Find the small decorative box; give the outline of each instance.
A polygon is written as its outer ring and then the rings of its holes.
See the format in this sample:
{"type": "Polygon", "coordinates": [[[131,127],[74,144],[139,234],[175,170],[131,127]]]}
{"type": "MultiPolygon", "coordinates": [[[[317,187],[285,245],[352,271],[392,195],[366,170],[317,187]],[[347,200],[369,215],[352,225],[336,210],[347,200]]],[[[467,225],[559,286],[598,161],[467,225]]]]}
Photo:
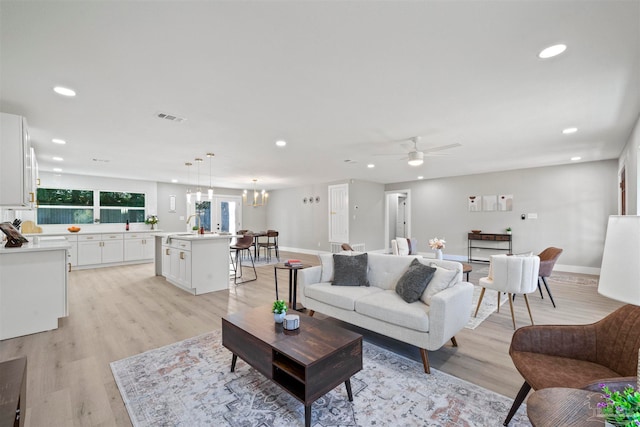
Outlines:
{"type": "Polygon", "coordinates": [[[300,324],[299,317],[298,315],[289,314],[284,317],[283,325],[284,329],[290,330],[294,330],[299,328],[300,324]]]}

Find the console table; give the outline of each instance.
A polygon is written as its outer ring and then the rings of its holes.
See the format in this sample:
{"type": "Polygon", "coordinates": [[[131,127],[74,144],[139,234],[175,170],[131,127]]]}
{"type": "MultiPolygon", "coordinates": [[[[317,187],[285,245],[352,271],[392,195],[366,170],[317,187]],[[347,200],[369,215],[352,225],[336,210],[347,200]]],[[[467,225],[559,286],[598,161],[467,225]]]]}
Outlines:
{"type": "Polygon", "coordinates": [[[512,252],[512,234],[475,233],[468,233],[468,262],[487,262],[490,260],[476,259],[472,258],[472,249],[478,249],[496,251],[505,251],[510,255],[512,252]],[[493,241],[493,244],[489,243],[493,241]]]}

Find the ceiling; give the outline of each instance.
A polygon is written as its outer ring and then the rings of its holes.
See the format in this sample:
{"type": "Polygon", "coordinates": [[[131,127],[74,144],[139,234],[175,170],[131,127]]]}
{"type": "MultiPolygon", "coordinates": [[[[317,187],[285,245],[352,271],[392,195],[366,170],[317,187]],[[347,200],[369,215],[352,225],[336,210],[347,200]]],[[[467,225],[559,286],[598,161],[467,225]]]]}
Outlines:
{"type": "MultiPolygon", "coordinates": [[[[0,109],[27,117],[41,171],[62,168],[62,173],[81,174],[170,182],[188,180],[185,163],[212,151],[213,186],[244,189],[256,178],[260,188],[277,189],[349,179],[386,183],[568,163],[576,155],[584,161],[618,158],[640,113],[640,1],[378,1],[162,1],[1,1],[0,6],[0,109]],[[402,157],[410,148],[401,140],[421,135],[419,149],[458,143],[462,146],[443,151],[449,156],[426,157],[423,166],[410,167],[402,157]],[[547,60],[538,59],[539,50],[559,42],[569,46],[564,54],[547,60]],[[77,97],[67,99],[51,91],[57,84],[75,89],[77,97]],[[160,112],[187,118],[181,123],[156,118],[160,112]],[[577,126],[577,133],[563,136],[562,129],[577,126]],[[287,140],[285,149],[274,146],[277,139],[287,140]],[[65,139],[66,145],[52,144],[51,138],[65,139]]],[[[200,168],[200,184],[208,186],[209,164],[206,157],[200,168]]],[[[191,184],[196,183],[196,166],[190,171],[191,184]]]]}

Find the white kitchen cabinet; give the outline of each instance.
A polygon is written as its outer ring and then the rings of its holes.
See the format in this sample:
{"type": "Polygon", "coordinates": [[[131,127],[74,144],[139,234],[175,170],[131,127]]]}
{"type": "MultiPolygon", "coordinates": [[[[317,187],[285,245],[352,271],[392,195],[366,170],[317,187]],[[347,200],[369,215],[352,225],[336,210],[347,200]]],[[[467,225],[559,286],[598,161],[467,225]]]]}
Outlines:
{"type": "Polygon", "coordinates": [[[124,233],[124,261],[152,260],[155,255],[155,240],[153,236],[148,233],[124,233]]]}
{"type": "Polygon", "coordinates": [[[0,150],[2,154],[0,158],[0,206],[27,209],[35,208],[37,173],[37,164],[29,137],[26,119],[20,116],[0,112],[0,150]]]}
{"type": "Polygon", "coordinates": [[[105,264],[122,263],[124,259],[123,237],[122,233],[109,233],[107,234],[96,234],[78,235],[78,266],[105,264]]]}
{"type": "Polygon", "coordinates": [[[68,250],[68,261],[71,266],[75,267],[78,263],[77,253],[78,249],[78,240],[76,235],[70,235],[68,236],[62,236],[66,239],[70,246],[68,250]]]}
{"type": "Polygon", "coordinates": [[[62,238],[52,242],[30,243],[19,248],[0,248],[0,340],[12,338],[58,328],[58,319],[68,315],[67,268],[67,244],[62,238]]]}
{"type": "Polygon", "coordinates": [[[226,236],[204,236],[195,235],[184,237],[168,237],[170,242],[162,244],[161,256],[162,274],[169,282],[192,294],[197,295],[209,292],[228,289],[229,285],[229,244],[232,237],[226,236]]]}

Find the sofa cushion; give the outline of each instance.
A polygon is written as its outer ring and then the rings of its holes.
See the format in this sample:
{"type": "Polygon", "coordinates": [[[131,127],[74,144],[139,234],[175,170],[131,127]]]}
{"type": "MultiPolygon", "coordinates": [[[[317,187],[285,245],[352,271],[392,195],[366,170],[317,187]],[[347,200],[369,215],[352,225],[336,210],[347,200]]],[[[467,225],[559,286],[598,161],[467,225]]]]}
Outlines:
{"type": "Polygon", "coordinates": [[[417,255],[418,253],[418,239],[414,238],[409,238],[411,239],[406,239],[408,240],[409,248],[409,255],[417,255]]]}
{"type": "Polygon", "coordinates": [[[407,270],[398,281],[395,289],[397,294],[401,296],[407,303],[412,303],[419,300],[434,275],[436,268],[424,265],[418,259],[414,259],[407,270]]]}
{"type": "MultiPolygon", "coordinates": [[[[334,275],[334,268],[333,253],[322,253],[318,255],[322,269],[321,270],[321,277],[320,282],[329,282],[333,281],[334,275]]],[[[337,255],[348,256],[353,256],[358,255],[364,252],[352,251],[342,251],[337,255]]]]}
{"type": "Polygon", "coordinates": [[[430,267],[435,269],[435,271],[432,278],[419,298],[424,303],[430,305],[433,296],[452,285],[457,274],[457,270],[449,270],[436,265],[431,262],[430,267]]]}
{"type": "Polygon", "coordinates": [[[368,256],[367,252],[362,254],[353,256],[347,256],[336,254],[333,255],[334,269],[334,276],[332,284],[335,286],[370,286],[367,278],[368,262],[368,256]]]}
{"type": "Polygon", "coordinates": [[[382,292],[380,288],[359,286],[357,287],[336,287],[329,283],[319,283],[304,287],[304,291],[305,297],[333,306],[343,309],[353,311],[355,308],[355,301],[363,297],[376,293],[382,292]]]}
{"type": "Polygon", "coordinates": [[[394,290],[397,283],[415,257],[416,256],[394,256],[377,253],[369,253],[368,263],[369,265],[368,279],[371,286],[375,286],[387,290],[394,290]]]}
{"type": "Polygon", "coordinates": [[[399,326],[422,332],[429,332],[429,307],[420,301],[408,304],[393,289],[380,292],[374,293],[358,298],[355,302],[355,309],[357,313],[399,326]]]}
{"type": "Polygon", "coordinates": [[[396,237],[396,241],[398,249],[398,255],[403,256],[409,255],[410,252],[409,243],[407,239],[403,237],[396,237]]]}

